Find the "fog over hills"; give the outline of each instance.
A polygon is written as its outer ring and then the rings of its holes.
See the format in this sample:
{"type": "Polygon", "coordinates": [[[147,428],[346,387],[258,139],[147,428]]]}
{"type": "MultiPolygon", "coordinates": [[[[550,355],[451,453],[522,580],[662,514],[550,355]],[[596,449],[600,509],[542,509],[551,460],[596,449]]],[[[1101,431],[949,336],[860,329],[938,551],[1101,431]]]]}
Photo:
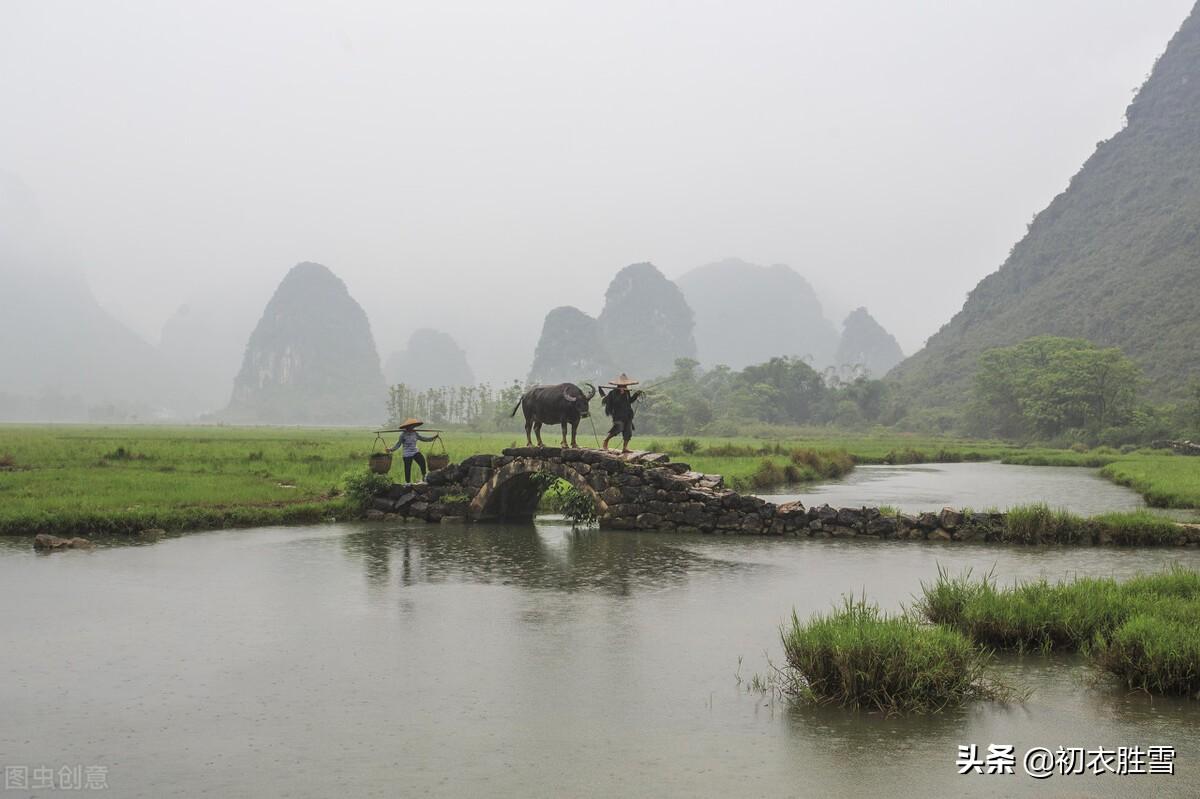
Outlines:
{"type": "Polygon", "coordinates": [[[676,280],[695,314],[697,347],[701,363],[707,367],[722,364],[738,369],[782,355],[801,357],[819,369],[833,364],[838,335],[833,325],[827,320],[814,290],[805,278],[787,265],[759,266],[733,257],[685,272],[676,280]]]}
{"type": "Polygon", "coordinates": [[[391,353],[384,364],[384,374],[389,385],[403,384],[416,391],[449,386],[474,386],[476,379],[465,353],[452,336],[443,332],[428,328],[421,328],[412,333],[405,348],[391,353]]]}
{"type": "Polygon", "coordinates": [[[895,338],[878,323],[865,307],[860,307],[847,316],[843,323],[843,329],[838,345],[835,361],[839,367],[861,368],[868,377],[881,378],[905,357],[895,338]]]}
{"type": "Polygon", "coordinates": [[[63,265],[63,257],[45,235],[34,195],[16,175],[0,171],[0,343],[0,418],[38,420],[59,419],[148,420],[167,410],[178,412],[189,404],[179,389],[177,372],[160,352],[100,307],[78,268],[63,265]]]}
{"type": "Polygon", "coordinates": [[[1121,127],[1121,111],[1193,4],[1192,0],[982,3],[648,4],[619,0],[604,4],[394,4],[380,0],[110,4],[66,1],[0,3],[0,130],[0,326],[7,352],[0,356],[0,418],[193,419],[227,404],[253,329],[286,268],[307,260],[331,265],[367,318],[385,356],[423,327],[444,332],[464,351],[476,380],[496,384],[528,375],[549,310],[569,305],[596,322],[603,346],[553,355],[557,363],[654,373],[682,354],[737,363],[784,352],[837,361],[836,322],[861,305],[910,353],[919,349],[980,284],[961,316],[913,363],[906,393],[922,403],[958,397],[981,341],[1046,330],[1130,344],[1158,391],[1172,393],[1193,368],[1188,360],[1191,244],[1194,64],[1185,58],[1130,106],[1130,126],[1098,151],[1094,143],[1121,127]],[[636,292],[617,305],[634,309],[616,325],[604,297],[617,266],[651,261],[665,281],[648,281],[645,296],[675,280],[686,298],[706,263],[727,252],[754,264],[792,264],[816,290],[822,311],[776,319],[777,294],[763,291],[741,320],[718,317],[737,285],[692,295],[692,342],[670,290],[639,311],[636,292]],[[1086,159],[1069,193],[1049,205],[1000,274],[981,283],[1086,159]],[[832,338],[787,327],[822,317],[835,324],[832,338]],[[645,315],[672,305],[671,319],[645,315]]]}
{"type": "Polygon", "coordinates": [[[1200,369],[1195,342],[1200,341],[1200,138],[1200,9],[1199,5],[1186,20],[1127,109],[1127,125],[1098,146],[1064,191],[1036,216],[999,270],[979,282],[959,312],[914,355],[893,372],[907,394],[921,402],[951,406],[964,400],[980,351],[1042,334],[1084,338],[1103,345],[1119,347],[1140,364],[1149,378],[1152,396],[1176,395],[1200,369]]]}
{"type": "Polygon", "coordinates": [[[224,297],[208,296],[195,297],[178,307],[164,325],[159,346],[163,354],[175,365],[195,413],[210,412],[222,407],[228,402],[233,381],[240,368],[249,337],[262,311],[262,303],[255,307],[250,299],[232,292],[224,297]]]}

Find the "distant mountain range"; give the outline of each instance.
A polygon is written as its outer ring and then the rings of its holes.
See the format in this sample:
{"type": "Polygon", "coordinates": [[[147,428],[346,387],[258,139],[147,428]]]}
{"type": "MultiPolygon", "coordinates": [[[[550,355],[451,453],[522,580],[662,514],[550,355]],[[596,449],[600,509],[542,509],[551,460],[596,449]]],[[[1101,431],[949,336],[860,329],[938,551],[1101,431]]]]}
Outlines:
{"type": "Polygon", "coordinates": [[[596,378],[607,380],[620,370],[644,379],[669,375],[677,358],[695,358],[705,367],[724,365],[737,370],[783,354],[803,358],[819,369],[844,366],[846,371],[880,377],[903,357],[895,340],[862,308],[849,316],[842,336],[826,318],[814,290],[804,278],[785,264],[766,267],[732,258],[690,270],[673,283],[650,263],[634,264],[619,271],[608,287],[603,311],[596,320],[572,306],[559,307],[547,314],[528,378],[532,384],[596,378]]]}
{"type": "Polygon", "coordinates": [[[1197,344],[1200,339],[1200,132],[1200,9],[1197,5],[1176,34],[1126,111],[1127,126],[1097,148],[1063,192],[1038,214],[1002,266],[973,288],[961,310],[892,374],[905,396],[919,406],[958,406],[964,401],[981,351],[1043,334],[1083,338],[1102,345],[1119,347],[1143,368],[1151,397],[1178,397],[1200,372],[1197,344]]]}
{"type": "Polygon", "coordinates": [[[528,378],[529,383],[588,382],[605,382],[624,372],[641,380],[668,374],[677,358],[694,358],[696,354],[693,314],[679,288],[650,263],[637,263],[619,270],[608,286],[602,313],[594,319],[574,307],[566,306],[554,309],[546,317],[528,378]]]}

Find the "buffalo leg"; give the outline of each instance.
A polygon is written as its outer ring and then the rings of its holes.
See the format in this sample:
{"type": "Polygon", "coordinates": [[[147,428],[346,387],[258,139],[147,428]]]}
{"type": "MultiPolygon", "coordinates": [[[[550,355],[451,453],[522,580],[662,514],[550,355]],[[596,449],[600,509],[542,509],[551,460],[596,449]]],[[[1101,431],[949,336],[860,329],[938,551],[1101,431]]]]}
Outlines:
{"type": "Polygon", "coordinates": [[[534,430],[537,440],[537,447],[544,447],[544,445],[541,434],[542,422],[539,420],[534,423],[534,430]]]}
{"type": "Polygon", "coordinates": [[[533,424],[533,418],[527,415],[525,425],[525,430],[527,438],[527,446],[532,446],[531,432],[533,424]]]}
{"type": "Polygon", "coordinates": [[[565,422],[561,422],[561,433],[562,431],[561,445],[563,448],[567,448],[567,422],[563,421],[565,422]]]}
{"type": "Polygon", "coordinates": [[[571,422],[571,448],[578,448],[576,437],[577,430],[578,426],[578,422],[571,422]]]}

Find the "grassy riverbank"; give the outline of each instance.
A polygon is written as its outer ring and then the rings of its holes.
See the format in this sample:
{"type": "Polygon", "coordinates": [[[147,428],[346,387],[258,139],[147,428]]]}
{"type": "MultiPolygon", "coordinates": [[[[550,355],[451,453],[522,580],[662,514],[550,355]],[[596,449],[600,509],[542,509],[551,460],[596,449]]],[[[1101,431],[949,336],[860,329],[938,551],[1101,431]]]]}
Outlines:
{"type": "MultiPolygon", "coordinates": [[[[346,472],[361,470],[377,445],[370,430],[351,429],[40,425],[0,425],[0,534],[93,534],[135,532],[148,526],[174,530],[311,521],[353,513],[340,494],[346,472]]],[[[749,490],[840,476],[857,464],[944,462],[1043,457],[1074,465],[1090,455],[1070,451],[1022,449],[1002,442],[913,436],[888,431],[849,434],[820,428],[775,431],[776,438],[637,438],[635,446],[666,451],[700,471],[723,474],[731,487],[749,490]]],[[[1110,478],[1131,485],[1157,503],[1177,507],[1200,506],[1200,458],[1140,453],[1103,455],[1110,478]]],[[[523,432],[485,434],[451,431],[444,436],[452,460],[523,444],[523,432]]],[[[595,443],[582,434],[580,444],[595,443]]]]}
{"type": "Polygon", "coordinates": [[[1101,475],[1118,484],[1130,487],[1139,492],[1153,508],[1200,508],[1200,458],[1175,455],[1167,450],[1140,449],[1127,453],[1122,453],[1106,448],[1099,448],[1091,451],[1081,452],[1069,450],[1031,450],[1005,453],[1001,458],[1004,463],[1020,465],[1033,465],[1100,468],[1101,475]]]}

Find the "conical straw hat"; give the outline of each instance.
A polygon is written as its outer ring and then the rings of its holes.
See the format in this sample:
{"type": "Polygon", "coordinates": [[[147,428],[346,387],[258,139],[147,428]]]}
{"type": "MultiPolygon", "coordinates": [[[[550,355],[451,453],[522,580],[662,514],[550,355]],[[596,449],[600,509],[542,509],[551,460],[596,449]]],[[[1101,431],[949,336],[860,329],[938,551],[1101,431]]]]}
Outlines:
{"type": "Polygon", "coordinates": [[[398,426],[402,429],[413,428],[423,425],[423,421],[413,417],[409,417],[398,426]]]}
{"type": "Polygon", "coordinates": [[[625,373],[621,373],[619,377],[611,381],[611,385],[619,387],[626,386],[636,385],[640,382],[632,379],[625,373]]]}

